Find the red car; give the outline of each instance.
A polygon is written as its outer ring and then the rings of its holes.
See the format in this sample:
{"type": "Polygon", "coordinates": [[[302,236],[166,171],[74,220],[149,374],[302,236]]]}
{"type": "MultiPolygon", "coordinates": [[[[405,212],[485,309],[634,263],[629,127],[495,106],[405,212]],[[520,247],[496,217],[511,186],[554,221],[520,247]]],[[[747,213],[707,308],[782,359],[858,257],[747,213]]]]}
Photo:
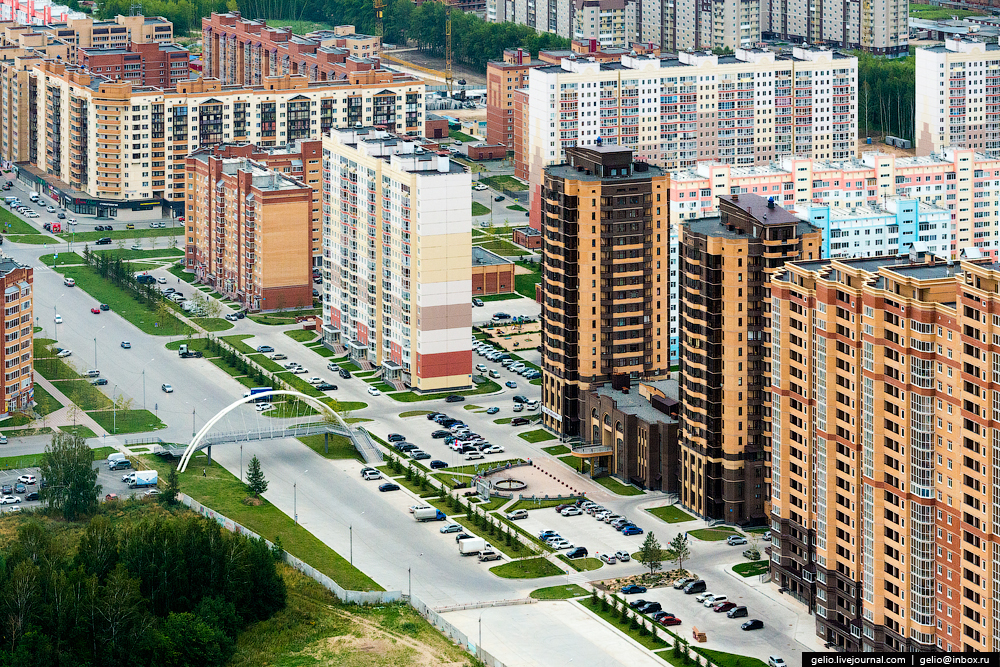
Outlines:
{"type": "Polygon", "coordinates": [[[726,601],[719,604],[712,609],[717,613],[727,612],[737,606],[734,602],[730,601],[726,601]]]}
{"type": "Polygon", "coordinates": [[[659,623],[665,626],[672,626],[681,624],[681,620],[674,616],[665,616],[659,619],[659,623]]]}
{"type": "Polygon", "coordinates": [[[110,493],[105,496],[105,501],[109,501],[118,500],[118,495],[114,493],[110,493]]]}
{"type": "Polygon", "coordinates": [[[100,314],[100,309],[96,307],[93,307],[90,309],[93,314],[100,314]]]}

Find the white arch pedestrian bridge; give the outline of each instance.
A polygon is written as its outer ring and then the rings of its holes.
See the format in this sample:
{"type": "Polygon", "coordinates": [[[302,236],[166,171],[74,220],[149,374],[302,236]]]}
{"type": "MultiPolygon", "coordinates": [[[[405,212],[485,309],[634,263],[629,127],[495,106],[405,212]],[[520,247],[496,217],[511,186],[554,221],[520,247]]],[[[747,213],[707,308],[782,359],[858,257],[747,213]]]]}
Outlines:
{"type": "Polygon", "coordinates": [[[292,390],[271,390],[250,395],[235,401],[215,415],[193,436],[181,455],[178,472],[184,472],[196,452],[207,449],[210,463],[212,446],[257,440],[300,437],[313,434],[340,435],[350,438],[354,446],[368,463],[377,464],[383,462],[381,451],[371,438],[365,429],[348,425],[342,417],[327,404],[317,398],[292,390]],[[309,421],[288,423],[288,419],[277,419],[259,416],[249,424],[244,420],[241,428],[233,429],[229,417],[241,406],[280,396],[286,396],[299,399],[320,412],[321,420],[317,421],[314,414],[309,421]],[[227,429],[216,428],[225,421],[231,427],[227,429]]]}

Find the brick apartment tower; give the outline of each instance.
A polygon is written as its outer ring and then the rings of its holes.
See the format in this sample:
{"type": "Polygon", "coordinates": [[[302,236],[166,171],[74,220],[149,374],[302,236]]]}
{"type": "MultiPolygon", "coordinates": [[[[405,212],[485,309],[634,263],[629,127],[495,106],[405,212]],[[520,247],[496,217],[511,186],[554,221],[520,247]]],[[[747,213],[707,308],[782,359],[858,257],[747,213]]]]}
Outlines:
{"type": "Polygon", "coordinates": [[[815,611],[817,636],[848,651],[943,652],[988,652],[1000,649],[997,624],[1000,619],[1000,265],[979,259],[953,264],[912,248],[906,256],[794,262],[772,282],[772,418],[773,426],[771,510],[773,580],[815,611]]]}
{"type": "Polygon", "coordinates": [[[186,179],[189,191],[195,197],[186,204],[187,225],[192,228],[186,246],[186,265],[194,270],[199,281],[212,286],[250,310],[274,310],[312,305],[311,244],[312,190],[308,185],[267,168],[264,164],[245,158],[219,158],[207,152],[196,152],[187,158],[186,179]]]}
{"type": "Polygon", "coordinates": [[[770,370],[768,341],[770,328],[769,281],[788,260],[820,258],[821,232],[761,196],[744,194],[720,196],[720,217],[689,221],[681,227],[679,273],[678,277],[680,309],[681,504],[703,517],[734,524],[765,523],[768,509],[768,462],[771,445],[770,420],[770,370]]]}
{"type": "Polygon", "coordinates": [[[503,61],[490,61],[487,66],[487,143],[491,145],[505,145],[509,151],[514,151],[515,131],[515,91],[527,86],[529,71],[533,68],[545,64],[540,61],[531,59],[530,52],[519,47],[514,49],[506,49],[503,54],[503,61]]]}
{"type": "Polygon", "coordinates": [[[587,389],[594,384],[611,381],[614,376],[649,379],[669,373],[668,319],[669,307],[668,242],[668,175],[661,169],[633,160],[632,150],[620,146],[599,146],[568,148],[566,164],[545,168],[543,192],[544,203],[542,255],[543,425],[561,435],[587,438],[581,430],[581,411],[587,389]]]}
{"type": "Polygon", "coordinates": [[[5,390],[4,403],[0,413],[4,415],[28,409],[34,403],[33,370],[33,269],[19,264],[8,258],[3,258],[0,262],[0,286],[3,290],[5,312],[3,330],[5,341],[1,359],[5,370],[5,390]]]}

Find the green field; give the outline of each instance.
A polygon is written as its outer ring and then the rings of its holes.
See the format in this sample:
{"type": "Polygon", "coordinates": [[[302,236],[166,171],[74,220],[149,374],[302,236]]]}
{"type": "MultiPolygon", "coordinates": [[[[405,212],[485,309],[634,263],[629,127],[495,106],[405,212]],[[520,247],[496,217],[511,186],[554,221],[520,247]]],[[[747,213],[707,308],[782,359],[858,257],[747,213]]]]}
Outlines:
{"type": "Polygon", "coordinates": [[[69,425],[58,427],[60,431],[76,435],[87,439],[96,437],[96,433],[88,427],[83,425],[69,425]]]}
{"type": "Polygon", "coordinates": [[[461,131],[453,130],[449,130],[449,137],[454,140],[465,142],[469,142],[474,143],[479,140],[474,137],[461,131]]]}
{"type": "Polygon", "coordinates": [[[51,357],[49,358],[36,358],[34,368],[43,377],[51,381],[58,379],[79,379],[81,376],[63,359],[51,357]]]}
{"type": "Polygon", "coordinates": [[[0,228],[4,235],[10,234],[15,235],[41,235],[41,231],[16,215],[7,208],[0,208],[0,228]]]}
{"type": "Polygon", "coordinates": [[[42,415],[46,415],[56,411],[64,407],[61,403],[45,390],[39,383],[34,384],[34,399],[36,403],[36,411],[42,415]]]}
{"type": "Polygon", "coordinates": [[[330,23],[301,20],[277,19],[268,21],[268,25],[274,27],[288,27],[297,35],[304,35],[310,32],[322,30],[333,30],[335,26],[330,23]]]}
{"type": "Polygon", "coordinates": [[[731,535],[738,534],[735,529],[724,527],[717,527],[708,529],[700,529],[688,531],[689,535],[705,541],[720,541],[725,540],[731,535]]]}
{"type": "Polygon", "coordinates": [[[909,15],[914,18],[929,20],[933,21],[946,20],[953,18],[963,19],[969,16],[977,16],[984,15],[984,12],[943,7],[919,4],[909,4],[909,15]]]}
{"type": "Polygon", "coordinates": [[[179,335],[192,332],[191,328],[176,318],[170,310],[161,307],[159,312],[103,278],[90,266],[66,267],[62,272],[65,276],[75,278],[78,289],[85,291],[97,301],[109,304],[113,311],[139,328],[144,333],[167,336],[179,335]]]}
{"type": "Polygon", "coordinates": [[[325,436],[321,434],[299,437],[298,440],[323,457],[330,459],[354,459],[364,463],[364,459],[356,449],[350,439],[346,436],[330,434],[329,439],[329,453],[324,453],[324,440],[325,436]]]}
{"type": "Polygon", "coordinates": [[[694,650],[707,658],[717,667],[767,667],[767,663],[755,658],[698,647],[694,645],[694,650]]]}
{"type": "Polygon", "coordinates": [[[571,452],[570,448],[569,448],[564,445],[556,445],[548,447],[543,447],[542,451],[552,455],[558,455],[567,454],[571,452]]]}
{"type": "Polygon", "coordinates": [[[209,332],[215,332],[224,331],[233,328],[233,323],[223,318],[198,317],[200,318],[192,318],[191,321],[209,332]]]}
{"type": "Polygon", "coordinates": [[[512,579],[523,579],[538,578],[561,575],[566,572],[543,557],[514,561],[491,567],[490,571],[500,577],[512,579]]]}
{"type": "Polygon", "coordinates": [[[507,206],[507,209],[519,212],[525,212],[528,210],[523,207],[517,204],[507,206]]]}
{"type": "Polygon", "coordinates": [[[91,385],[88,380],[81,379],[77,380],[54,381],[54,386],[82,410],[96,410],[111,407],[111,400],[96,387],[91,385]]]}
{"type": "MultiPolygon", "coordinates": [[[[532,251],[526,250],[506,240],[495,238],[488,238],[475,241],[473,245],[483,248],[503,257],[519,257],[530,254],[532,251]]],[[[517,278],[522,276],[515,276],[515,286],[517,278]]],[[[531,298],[534,298],[533,293],[531,298]]]]}
{"type": "Polygon", "coordinates": [[[563,585],[537,589],[528,594],[531,598],[541,600],[560,600],[573,598],[588,595],[588,591],[575,583],[570,585],[563,585]]]}
{"type": "MultiPolygon", "coordinates": [[[[248,505],[243,502],[247,495],[246,489],[239,479],[215,463],[207,464],[207,457],[199,453],[193,458],[187,471],[180,474],[180,490],[203,504],[270,540],[280,537],[285,550],[326,574],[343,587],[350,590],[384,590],[381,586],[348,562],[301,526],[294,523],[293,519],[265,500],[258,506],[248,505]]],[[[173,464],[153,455],[143,455],[143,461],[165,478],[173,464]]]]}
{"type": "Polygon", "coordinates": [[[518,191],[527,190],[528,186],[522,182],[511,176],[502,175],[481,178],[480,181],[488,186],[497,190],[509,190],[518,191]]]}
{"type": "Polygon", "coordinates": [[[302,343],[306,343],[314,341],[319,336],[314,330],[299,329],[284,332],[285,335],[298,342],[302,343]]]}
{"type": "MultiPolygon", "coordinates": [[[[37,453],[18,456],[4,457],[0,457],[0,469],[6,470],[19,468],[36,467],[41,461],[45,453],[37,453]]],[[[119,451],[112,447],[101,447],[92,450],[95,462],[107,458],[110,454],[119,451]]]]}
{"type": "Polygon", "coordinates": [[[595,482],[603,486],[613,493],[624,496],[631,496],[642,495],[643,491],[633,486],[624,484],[612,476],[608,475],[594,478],[595,482]]]}
{"type": "Polygon", "coordinates": [[[490,209],[484,205],[478,202],[473,201],[471,205],[471,214],[474,216],[478,216],[485,215],[490,213],[490,209]]]}
{"type": "Polygon", "coordinates": [[[675,505],[646,509],[649,513],[668,523],[679,523],[694,520],[694,518],[675,505]]]}
{"type": "MultiPolygon", "coordinates": [[[[500,385],[492,381],[486,381],[476,386],[476,389],[432,394],[418,394],[412,391],[396,392],[387,395],[397,401],[402,402],[417,402],[429,400],[441,400],[453,394],[469,397],[469,396],[493,393],[500,390],[500,385]]],[[[342,368],[346,367],[341,363],[342,368]]]]}
{"type": "Polygon", "coordinates": [[[569,565],[577,571],[592,571],[600,568],[604,564],[597,558],[590,558],[590,557],[574,559],[570,559],[561,553],[557,558],[569,565]]]}
{"type": "MultiPolygon", "coordinates": [[[[657,635],[642,635],[638,628],[632,629],[630,620],[622,621],[620,612],[610,607],[607,611],[603,610],[599,602],[594,606],[592,597],[578,602],[600,617],[610,625],[621,631],[646,648],[655,650],[667,646],[667,641],[659,637],[660,633],[669,634],[669,632],[661,627],[656,630],[657,635]]],[[[652,621],[629,609],[629,620],[634,615],[637,619],[641,619],[644,624],[656,626],[652,621]]],[[[661,658],[667,659],[666,652],[656,653],[661,658]]]]}
{"type": "Polygon", "coordinates": [[[526,432],[518,433],[518,437],[523,439],[530,443],[537,443],[555,439],[558,437],[543,429],[538,429],[526,432]]]}
{"type": "Polygon", "coordinates": [[[161,429],[167,427],[151,411],[139,409],[123,410],[108,410],[104,410],[87,412],[100,426],[110,433],[115,434],[126,434],[147,432],[161,429]]]}
{"type": "Polygon", "coordinates": [[[746,578],[754,576],[758,576],[767,573],[770,568],[770,560],[761,560],[738,564],[733,567],[733,571],[746,578]]]}
{"type": "Polygon", "coordinates": [[[530,267],[533,273],[515,275],[515,290],[518,294],[531,299],[535,299],[535,285],[541,282],[541,278],[540,271],[536,270],[537,264],[530,267]]]}

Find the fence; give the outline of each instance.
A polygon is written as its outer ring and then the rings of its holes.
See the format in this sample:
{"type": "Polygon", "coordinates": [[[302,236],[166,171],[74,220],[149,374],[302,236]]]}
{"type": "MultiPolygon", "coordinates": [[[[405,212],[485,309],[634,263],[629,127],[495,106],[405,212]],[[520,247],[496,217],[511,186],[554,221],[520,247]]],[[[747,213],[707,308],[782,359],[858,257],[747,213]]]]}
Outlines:
{"type": "Polygon", "coordinates": [[[424,618],[447,637],[456,643],[464,647],[471,653],[476,656],[488,667],[505,667],[505,665],[491,654],[472,642],[468,636],[448,621],[443,618],[440,613],[431,608],[417,598],[409,598],[409,604],[424,618]]]}
{"type": "Polygon", "coordinates": [[[566,500],[576,500],[585,498],[587,494],[581,493],[579,494],[575,494],[551,496],[547,495],[541,497],[535,496],[526,496],[522,494],[519,494],[519,501],[538,502],[557,500],[559,501],[566,500]]]}
{"type": "MultiPolygon", "coordinates": [[[[285,551],[284,558],[286,563],[318,582],[332,592],[340,601],[357,604],[382,604],[400,601],[404,597],[400,591],[357,591],[345,589],[335,582],[331,578],[285,551]]],[[[215,522],[228,531],[253,538],[260,538],[259,535],[210,508],[203,505],[182,493],[178,493],[178,500],[196,512],[215,522]]],[[[269,547],[273,547],[273,543],[265,539],[269,547]]]]}

